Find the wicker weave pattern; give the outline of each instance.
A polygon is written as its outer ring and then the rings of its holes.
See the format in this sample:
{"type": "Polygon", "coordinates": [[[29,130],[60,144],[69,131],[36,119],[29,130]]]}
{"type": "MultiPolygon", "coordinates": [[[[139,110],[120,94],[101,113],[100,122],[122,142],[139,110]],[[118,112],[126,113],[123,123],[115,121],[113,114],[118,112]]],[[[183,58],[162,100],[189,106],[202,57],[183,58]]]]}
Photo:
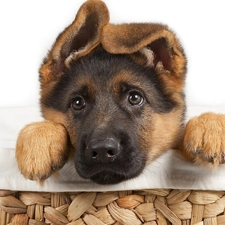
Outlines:
{"type": "Polygon", "coordinates": [[[44,225],[48,224],[57,225],[111,225],[111,224],[118,225],[126,224],[127,225],[137,225],[141,224],[148,225],[221,225],[225,225],[225,192],[213,191],[202,191],[155,189],[153,190],[126,191],[99,193],[94,192],[84,193],[50,193],[22,192],[0,191],[0,225],[44,225]]]}

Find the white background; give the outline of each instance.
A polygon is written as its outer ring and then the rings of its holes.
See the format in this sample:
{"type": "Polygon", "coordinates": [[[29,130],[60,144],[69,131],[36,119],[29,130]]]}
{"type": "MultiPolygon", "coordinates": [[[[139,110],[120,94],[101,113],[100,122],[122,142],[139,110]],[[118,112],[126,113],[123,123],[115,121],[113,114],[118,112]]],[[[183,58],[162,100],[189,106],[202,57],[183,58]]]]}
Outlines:
{"type": "MultiPolygon", "coordinates": [[[[188,60],[188,70],[186,88],[187,101],[189,105],[212,105],[225,104],[224,70],[225,60],[225,9],[223,0],[192,0],[188,1],[176,0],[123,0],[117,1],[109,0],[105,0],[110,12],[111,22],[115,23],[128,22],[161,22],[169,25],[170,28],[176,32],[184,47],[188,60]]],[[[37,106],[39,98],[38,70],[43,58],[47,53],[58,34],[68,25],[72,22],[77,11],[85,0],[18,0],[2,0],[0,3],[0,107],[9,106],[37,106]]]]}

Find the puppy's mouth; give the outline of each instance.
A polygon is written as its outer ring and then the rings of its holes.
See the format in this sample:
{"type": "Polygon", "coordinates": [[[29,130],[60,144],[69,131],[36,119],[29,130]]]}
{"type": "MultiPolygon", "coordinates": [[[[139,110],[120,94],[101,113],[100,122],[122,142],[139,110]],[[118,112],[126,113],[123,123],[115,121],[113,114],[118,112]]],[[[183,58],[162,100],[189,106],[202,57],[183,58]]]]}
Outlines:
{"type": "Polygon", "coordinates": [[[107,185],[120,183],[121,182],[127,180],[126,176],[124,175],[118,174],[111,171],[108,171],[107,170],[97,173],[90,177],[90,181],[91,180],[96,183],[103,185],[107,185]]]}
{"type": "Polygon", "coordinates": [[[119,183],[133,178],[136,177],[143,171],[145,163],[137,165],[136,166],[136,167],[129,170],[130,171],[125,172],[121,172],[123,168],[121,166],[121,171],[117,170],[118,169],[117,167],[114,171],[108,164],[108,166],[106,165],[103,167],[96,169],[98,168],[89,168],[89,171],[85,170],[87,169],[81,171],[78,167],[77,169],[78,173],[82,178],[89,179],[94,182],[98,184],[105,185],[110,185],[117,184],[119,183]]]}

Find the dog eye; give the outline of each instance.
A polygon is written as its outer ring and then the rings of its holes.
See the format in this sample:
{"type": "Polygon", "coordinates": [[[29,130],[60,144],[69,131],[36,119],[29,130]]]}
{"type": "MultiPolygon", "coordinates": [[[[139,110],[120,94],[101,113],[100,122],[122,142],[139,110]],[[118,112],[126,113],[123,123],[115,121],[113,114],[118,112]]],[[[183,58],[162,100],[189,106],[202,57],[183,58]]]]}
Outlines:
{"type": "Polygon", "coordinates": [[[74,110],[81,110],[85,107],[85,103],[86,104],[84,99],[82,98],[84,97],[78,96],[75,98],[74,98],[71,104],[71,108],[74,110]]]}
{"type": "Polygon", "coordinates": [[[129,93],[128,100],[131,105],[141,105],[143,103],[144,99],[143,97],[139,92],[135,91],[132,91],[129,93]]]}

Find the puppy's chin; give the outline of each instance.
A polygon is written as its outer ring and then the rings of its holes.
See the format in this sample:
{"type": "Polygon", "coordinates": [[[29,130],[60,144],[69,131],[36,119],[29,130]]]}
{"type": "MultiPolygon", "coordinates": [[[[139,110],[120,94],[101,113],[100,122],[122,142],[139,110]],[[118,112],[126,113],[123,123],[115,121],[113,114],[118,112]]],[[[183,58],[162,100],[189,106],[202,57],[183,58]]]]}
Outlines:
{"type": "Polygon", "coordinates": [[[130,161],[131,160],[125,161],[120,161],[120,160],[106,164],[103,164],[99,163],[93,166],[89,165],[86,163],[79,163],[82,161],[75,161],[75,167],[77,172],[80,176],[81,177],[85,179],[89,179],[94,182],[98,184],[105,185],[117,184],[124,181],[134,178],[140,175],[144,169],[146,164],[146,159],[140,153],[139,157],[135,157],[130,161]]]}
{"type": "Polygon", "coordinates": [[[98,184],[105,185],[117,184],[128,179],[130,179],[125,176],[125,175],[118,174],[111,171],[106,171],[108,170],[101,172],[100,172],[90,177],[90,181],[91,180],[96,183],[98,184]]]}

